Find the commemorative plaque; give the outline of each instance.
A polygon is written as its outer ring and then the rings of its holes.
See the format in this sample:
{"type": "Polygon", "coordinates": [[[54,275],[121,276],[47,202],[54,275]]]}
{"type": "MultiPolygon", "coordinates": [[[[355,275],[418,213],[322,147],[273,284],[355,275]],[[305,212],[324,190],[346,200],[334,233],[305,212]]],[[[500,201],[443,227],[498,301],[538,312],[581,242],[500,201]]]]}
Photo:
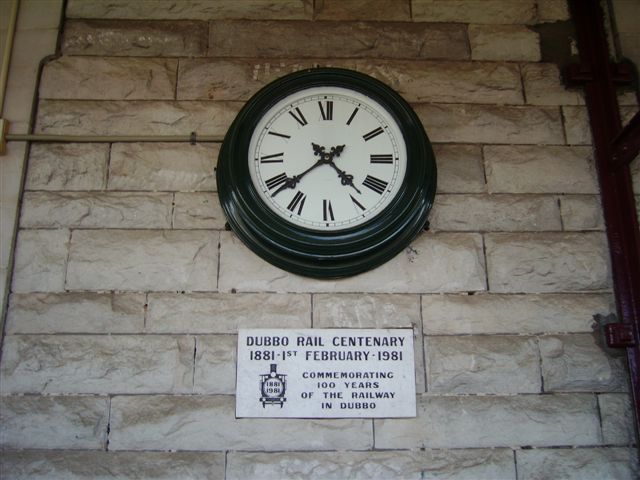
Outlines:
{"type": "Polygon", "coordinates": [[[413,329],[240,329],[238,336],[238,347],[236,393],[236,417],[287,418],[373,418],[412,417],[416,416],[413,329]]]}

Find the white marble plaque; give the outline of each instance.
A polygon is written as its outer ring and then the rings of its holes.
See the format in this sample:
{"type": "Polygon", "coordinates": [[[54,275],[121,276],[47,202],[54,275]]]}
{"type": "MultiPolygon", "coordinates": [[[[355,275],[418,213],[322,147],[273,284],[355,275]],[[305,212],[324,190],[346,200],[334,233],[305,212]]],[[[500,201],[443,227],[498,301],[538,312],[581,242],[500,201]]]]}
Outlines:
{"type": "Polygon", "coordinates": [[[413,329],[240,329],[238,336],[236,403],[236,417],[299,418],[380,418],[416,416],[413,329]]]}

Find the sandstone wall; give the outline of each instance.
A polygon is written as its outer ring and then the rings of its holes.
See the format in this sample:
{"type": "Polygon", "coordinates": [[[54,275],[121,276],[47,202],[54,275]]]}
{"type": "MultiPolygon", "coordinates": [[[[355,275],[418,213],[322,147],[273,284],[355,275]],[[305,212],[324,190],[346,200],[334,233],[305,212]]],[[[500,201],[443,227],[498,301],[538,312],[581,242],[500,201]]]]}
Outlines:
{"type": "MultiPolygon", "coordinates": [[[[223,135],[242,104],[261,86],[285,73],[317,65],[351,67],[387,82],[413,104],[434,145],[440,177],[430,228],[399,256],[372,272],[339,281],[312,280],[288,274],[258,259],[228,230],[218,201],[214,173],[220,143],[35,143],[30,150],[1,365],[3,469],[8,478],[281,478],[634,478],[637,471],[625,360],[604,351],[593,333],[593,315],[614,313],[608,254],[586,111],[581,93],[563,89],[556,64],[543,62],[537,25],[568,20],[563,0],[307,0],[131,1],[68,0],[59,57],[47,63],[42,73],[35,132],[78,135],[223,135]],[[413,327],[415,334],[418,417],[410,419],[305,420],[235,419],[234,408],[236,331],[243,328],[413,327]]],[[[626,118],[637,110],[632,95],[621,96],[626,118]]]]}

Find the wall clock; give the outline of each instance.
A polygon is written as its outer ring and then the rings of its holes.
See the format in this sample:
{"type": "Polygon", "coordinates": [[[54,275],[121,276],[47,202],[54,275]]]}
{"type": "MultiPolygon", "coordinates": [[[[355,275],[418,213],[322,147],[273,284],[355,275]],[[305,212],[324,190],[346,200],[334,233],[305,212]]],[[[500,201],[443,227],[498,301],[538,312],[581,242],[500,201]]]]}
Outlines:
{"type": "Polygon", "coordinates": [[[217,171],[217,184],[220,201],[231,228],[252,251],[279,268],[301,275],[324,278],[335,278],[357,274],[381,265],[405,248],[426,224],[436,190],[436,165],[430,143],[418,118],[406,101],[387,85],[366,75],[345,69],[318,68],[293,73],[280,78],[261,89],[245,104],[228,130],[220,150],[217,171]]]}

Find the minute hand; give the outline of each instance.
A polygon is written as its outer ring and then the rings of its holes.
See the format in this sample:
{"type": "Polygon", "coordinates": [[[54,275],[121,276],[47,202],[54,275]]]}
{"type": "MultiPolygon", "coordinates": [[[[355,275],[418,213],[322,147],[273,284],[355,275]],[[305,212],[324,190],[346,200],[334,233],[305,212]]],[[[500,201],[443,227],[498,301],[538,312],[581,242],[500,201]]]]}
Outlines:
{"type": "Polygon", "coordinates": [[[327,162],[323,162],[321,158],[314,164],[306,170],[299,174],[292,177],[287,177],[283,185],[278,188],[270,197],[274,197],[280,192],[289,188],[294,188],[299,182],[307,173],[321,165],[327,162]]]}

